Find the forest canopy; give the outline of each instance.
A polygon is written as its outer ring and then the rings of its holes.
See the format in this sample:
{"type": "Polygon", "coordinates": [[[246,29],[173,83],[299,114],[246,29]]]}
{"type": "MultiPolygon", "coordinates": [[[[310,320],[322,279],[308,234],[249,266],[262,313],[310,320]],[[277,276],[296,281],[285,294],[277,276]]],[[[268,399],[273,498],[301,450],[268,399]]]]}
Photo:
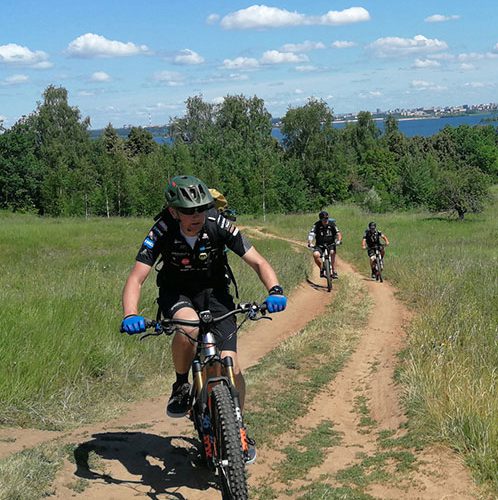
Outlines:
{"type": "Polygon", "coordinates": [[[436,211],[453,211],[462,219],[466,213],[480,211],[487,199],[488,187],[498,179],[498,132],[492,125],[448,127],[430,137],[407,137],[399,131],[397,121],[388,116],[382,134],[368,111],[360,112],[357,121],[342,129],[332,128],[333,111],[324,101],[311,98],[302,106],[289,108],[281,120],[282,142],[272,136],[272,118],[263,100],[255,96],[229,95],[219,104],[207,103],[200,95],[187,98],[185,116],[172,118],[168,125],[170,141],[159,145],[150,132],[142,127],[132,127],[126,138],[120,137],[110,122],[98,139],[90,138],[90,118],[83,118],[78,108],[69,104],[67,90],[61,87],[49,86],[34,111],[0,134],[0,208],[15,211],[27,211],[52,216],[148,216],[157,213],[164,206],[163,190],[169,178],[182,173],[196,175],[225,194],[230,203],[239,213],[292,212],[312,210],[341,201],[358,203],[368,210],[377,211],[421,207],[436,211]]]}

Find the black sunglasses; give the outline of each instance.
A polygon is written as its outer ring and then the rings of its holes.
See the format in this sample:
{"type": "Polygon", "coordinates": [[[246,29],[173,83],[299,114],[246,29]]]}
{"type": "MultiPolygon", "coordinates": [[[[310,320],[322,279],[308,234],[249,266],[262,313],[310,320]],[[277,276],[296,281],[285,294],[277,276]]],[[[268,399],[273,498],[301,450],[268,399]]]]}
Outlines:
{"type": "Polygon", "coordinates": [[[208,210],[209,207],[204,205],[205,206],[182,208],[178,207],[174,208],[179,212],[184,215],[192,215],[195,213],[202,213],[208,210]]]}

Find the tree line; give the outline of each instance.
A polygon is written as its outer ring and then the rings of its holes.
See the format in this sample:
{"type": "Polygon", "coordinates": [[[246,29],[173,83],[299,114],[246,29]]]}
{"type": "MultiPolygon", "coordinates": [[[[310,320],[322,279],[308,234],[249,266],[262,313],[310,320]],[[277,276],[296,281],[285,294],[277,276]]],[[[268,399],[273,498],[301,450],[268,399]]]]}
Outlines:
{"type": "Polygon", "coordinates": [[[487,198],[489,185],[498,180],[498,132],[492,125],[448,127],[430,137],[407,137],[399,131],[397,121],[390,115],[385,121],[384,133],[380,131],[369,112],[360,112],[357,122],[348,124],[342,129],[333,128],[333,110],[322,100],[310,98],[305,105],[288,109],[281,121],[282,142],[272,136],[272,118],[261,98],[230,94],[219,104],[207,103],[200,95],[187,98],[185,116],[172,118],[168,126],[171,142],[157,144],[151,133],[142,127],[132,127],[126,138],[119,137],[111,123],[99,138],[92,140],[89,133],[90,119],[82,117],[78,108],[69,105],[67,89],[49,85],[35,111],[0,133],[0,208],[16,211],[29,211],[51,216],[148,216],[157,213],[164,204],[163,191],[169,178],[182,173],[195,175],[225,194],[230,203],[239,213],[292,212],[315,210],[338,201],[350,201],[377,212],[423,206],[433,211],[452,210],[462,219],[467,212],[480,212],[487,198]]]}

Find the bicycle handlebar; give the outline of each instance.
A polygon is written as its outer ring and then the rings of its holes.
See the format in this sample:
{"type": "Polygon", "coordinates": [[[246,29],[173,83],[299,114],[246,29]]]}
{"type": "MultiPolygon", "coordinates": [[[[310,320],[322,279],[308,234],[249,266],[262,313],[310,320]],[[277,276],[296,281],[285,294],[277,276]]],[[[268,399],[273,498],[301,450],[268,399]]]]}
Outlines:
{"type": "Polygon", "coordinates": [[[155,332],[146,334],[142,338],[152,335],[159,335],[163,334],[170,335],[175,332],[174,326],[187,326],[196,327],[202,324],[215,324],[229,317],[239,314],[246,313],[249,320],[258,320],[265,316],[267,311],[267,304],[263,302],[262,304],[252,303],[241,303],[234,309],[221,316],[214,318],[209,310],[199,312],[199,319],[192,320],[182,319],[173,319],[167,318],[159,321],[145,318],[145,323],[146,329],[154,328],[155,332]],[[258,318],[257,316],[258,312],[262,315],[258,318]]]}

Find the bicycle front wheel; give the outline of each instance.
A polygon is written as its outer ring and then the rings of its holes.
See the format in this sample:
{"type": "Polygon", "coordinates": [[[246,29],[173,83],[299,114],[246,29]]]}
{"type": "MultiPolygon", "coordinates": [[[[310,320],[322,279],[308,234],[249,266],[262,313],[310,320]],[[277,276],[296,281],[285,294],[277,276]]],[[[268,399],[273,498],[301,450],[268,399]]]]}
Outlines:
{"type": "Polygon", "coordinates": [[[376,260],[377,276],[377,280],[381,282],[383,282],[382,273],[382,269],[381,256],[379,255],[377,255],[376,260]]]}
{"type": "Polygon", "coordinates": [[[220,484],[222,491],[222,499],[244,500],[248,498],[247,483],[245,471],[245,462],[242,449],[239,425],[235,415],[235,411],[232,399],[228,387],[223,384],[217,384],[213,389],[211,395],[212,400],[213,424],[216,441],[215,446],[220,484]]]}
{"type": "Polygon", "coordinates": [[[329,293],[332,289],[332,283],[331,266],[330,259],[326,259],[324,263],[325,270],[325,275],[327,282],[327,289],[329,293]]]}

